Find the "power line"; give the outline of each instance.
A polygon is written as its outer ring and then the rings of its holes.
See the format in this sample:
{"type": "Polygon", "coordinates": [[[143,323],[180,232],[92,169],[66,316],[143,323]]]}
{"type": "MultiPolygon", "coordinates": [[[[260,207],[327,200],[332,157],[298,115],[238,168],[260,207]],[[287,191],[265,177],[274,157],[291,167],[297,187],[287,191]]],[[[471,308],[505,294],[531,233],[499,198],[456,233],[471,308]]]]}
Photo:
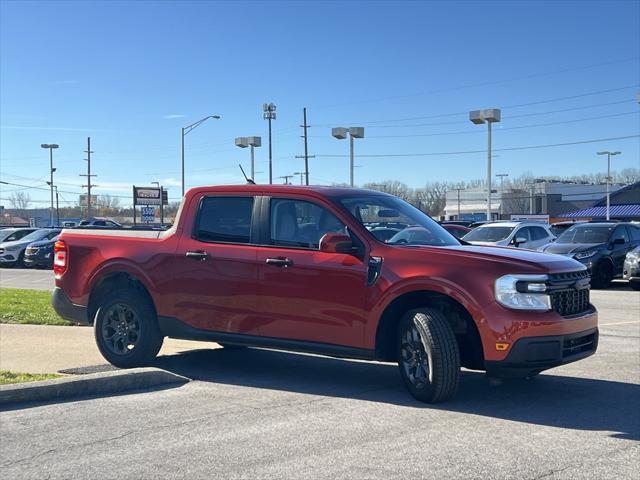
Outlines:
{"type": "MultiPolygon", "coordinates": [[[[507,105],[501,107],[503,110],[547,103],[551,103],[590,96],[599,95],[633,88],[637,88],[640,84],[636,83],[635,84],[601,90],[586,92],[579,94],[568,96],[558,97],[519,104],[507,105]]],[[[451,112],[424,116],[420,116],[381,120],[350,122],[334,122],[330,124],[315,125],[319,127],[329,127],[335,124],[346,123],[365,125],[370,125],[378,123],[393,122],[400,122],[425,119],[449,117],[468,114],[469,108],[463,111],[451,112]]]]}
{"type": "MultiPolygon", "coordinates": [[[[542,123],[500,128],[499,132],[528,128],[535,128],[549,126],[582,122],[616,117],[635,114],[638,115],[639,111],[633,111],[607,115],[562,121],[542,123]]],[[[476,130],[471,130],[448,132],[444,132],[421,134],[391,135],[377,135],[369,136],[366,138],[399,138],[422,137],[440,136],[465,134],[484,133],[484,132],[476,130]]]]}
{"type": "MultiPolygon", "coordinates": [[[[640,134],[634,134],[632,135],[595,139],[584,140],[572,142],[527,146],[510,147],[495,149],[493,151],[509,151],[547,148],[593,143],[608,141],[629,139],[640,137],[640,134]]],[[[439,152],[417,153],[385,154],[361,154],[356,156],[360,158],[374,158],[397,157],[415,157],[430,156],[453,155],[481,153],[486,153],[486,150],[469,150],[467,151],[439,152]]],[[[318,154],[317,157],[334,158],[343,158],[349,156],[342,154],[318,154]]]]}
{"type": "Polygon", "coordinates": [[[447,87],[419,93],[382,97],[375,99],[359,100],[337,104],[318,106],[314,108],[328,108],[348,105],[379,102],[389,100],[416,97],[448,92],[471,88],[494,85],[516,81],[537,78],[544,76],[554,75],[593,68],[638,60],[638,56],[623,59],[604,62],[552,71],[542,72],[504,79],[500,79],[470,84],[462,85],[454,87],[447,87]]]}

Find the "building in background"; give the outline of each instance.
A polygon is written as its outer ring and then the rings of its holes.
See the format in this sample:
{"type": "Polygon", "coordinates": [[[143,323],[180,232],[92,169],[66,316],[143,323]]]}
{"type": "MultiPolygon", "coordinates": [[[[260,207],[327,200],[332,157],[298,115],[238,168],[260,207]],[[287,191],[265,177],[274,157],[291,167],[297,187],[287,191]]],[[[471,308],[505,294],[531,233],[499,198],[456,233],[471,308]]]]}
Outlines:
{"type": "MultiPolygon", "coordinates": [[[[633,220],[640,221],[640,181],[622,188],[618,189],[610,194],[610,219],[615,220],[633,220]]],[[[568,219],[583,220],[606,220],[606,195],[588,207],[565,213],[561,216],[568,219]]]]}
{"type": "MultiPolygon", "coordinates": [[[[548,216],[550,221],[561,219],[567,213],[590,207],[606,196],[606,184],[586,184],[561,181],[536,180],[523,189],[505,189],[504,193],[494,190],[492,194],[492,215],[494,219],[511,219],[512,215],[518,216],[523,215],[548,216]]],[[[486,191],[481,187],[468,189],[452,190],[446,193],[445,220],[484,220],[486,216],[486,191]]],[[[624,188],[625,185],[615,184],[610,186],[612,193],[624,188]]]]}

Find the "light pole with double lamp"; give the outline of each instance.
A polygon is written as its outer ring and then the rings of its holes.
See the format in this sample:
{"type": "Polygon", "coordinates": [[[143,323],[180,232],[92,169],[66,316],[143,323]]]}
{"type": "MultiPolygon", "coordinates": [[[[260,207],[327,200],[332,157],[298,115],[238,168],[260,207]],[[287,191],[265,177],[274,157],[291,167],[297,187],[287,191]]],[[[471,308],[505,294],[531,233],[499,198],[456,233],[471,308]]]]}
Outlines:
{"type": "Polygon", "coordinates": [[[253,136],[251,137],[239,137],[235,138],[235,145],[241,148],[251,147],[251,180],[255,181],[255,163],[254,148],[261,146],[261,136],[253,136]]]}
{"type": "Polygon", "coordinates": [[[606,220],[609,221],[610,219],[610,191],[611,175],[610,171],[611,161],[611,156],[619,155],[622,152],[618,151],[610,152],[612,151],[603,151],[601,152],[597,152],[597,155],[607,155],[607,167],[606,190],[606,220]]]}
{"type": "Polygon", "coordinates": [[[273,184],[272,158],[272,120],[276,120],[276,105],[272,103],[263,103],[263,119],[268,120],[268,137],[269,149],[268,153],[269,161],[269,184],[273,184]]]}
{"type": "Polygon", "coordinates": [[[332,136],[337,139],[345,139],[349,135],[350,143],[350,187],[354,187],[354,138],[364,138],[364,127],[351,127],[347,128],[341,127],[332,128],[332,136]]]}
{"type": "Polygon", "coordinates": [[[488,109],[472,111],[469,114],[469,118],[472,123],[479,124],[487,123],[488,127],[487,167],[487,210],[486,219],[490,222],[492,218],[491,201],[492,177],[491,173],[492,163],[492,130],[491,125],[501,121],[501,110],[495,108],[493,109],[488,109]]]}
{"type": "Polygon", "coordinates": [[[52,155],[53,149],[58,149],[60,145],[54,144],[41,144],[41,148],[45,149],[49,149],[50,155],[50,183],[48,182],[50,186],[51,199],[50,212],[50,225],[53,226],[54,224],[54,194],[53,173],[57,170],[53,168],[53,157],[52,155]]]}
{"type": "Polygon", "coordinates": [[[182,195],[184,198],[185,188],[185,142],[184,144],[185,135],[189,133],[207,120],[210,119],[219,119],[222,117],[219,115],[209,115],[196,122],[181,129],[181,177],[182,195]]]}

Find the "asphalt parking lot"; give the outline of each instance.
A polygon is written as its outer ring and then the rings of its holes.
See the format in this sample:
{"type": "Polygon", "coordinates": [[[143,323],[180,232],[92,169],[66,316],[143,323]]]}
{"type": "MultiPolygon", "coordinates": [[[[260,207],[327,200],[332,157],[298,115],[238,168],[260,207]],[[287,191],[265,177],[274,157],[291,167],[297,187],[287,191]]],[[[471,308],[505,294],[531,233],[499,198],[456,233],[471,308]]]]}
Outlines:
{"type": "Polygon", "coordinates": [[[185,386],[56,404],[23,406],[0,414],[1,438],[0,467],[5,478],[378,478],[617,478],[637,478],[640,457],[640,293],[631,291],[620,281],[609,291],[593,291],[593,302],[600,310],[601,336],[599,352],[592,358],[549,371],[530,381],[515,381],[491,387],[481,373],[465,372],[457,398],[447,403],[433,406],[416,403],[404,390],[395,365],[352,361],[255,349],[236,350],[203,349],[160,357],[156,365],[194,379],[185,386]]]}
{"type": "Polygon", "coordinates": [[[54,275],[52,270],[17,268],[0,268],[0,288],[17,288],[22,289],[51,290],[54,288],[54,275]]]}

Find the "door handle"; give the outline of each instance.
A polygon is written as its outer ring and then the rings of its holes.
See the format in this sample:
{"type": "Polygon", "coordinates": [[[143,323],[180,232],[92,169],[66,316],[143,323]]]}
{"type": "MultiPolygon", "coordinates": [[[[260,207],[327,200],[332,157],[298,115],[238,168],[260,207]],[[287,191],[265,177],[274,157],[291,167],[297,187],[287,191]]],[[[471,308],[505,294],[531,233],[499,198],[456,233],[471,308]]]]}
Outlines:
{"type": "Polygon", "coordinates": [[[207,252],[201,251],[187,251],[186,253],[186,257],[191,259],[203,261],[208,259],[210,256],[207,252]]]}
{"type": "Polygon", "coordinates": [[[271,265],[277,266],[278,267],[282,267],[286,268],[293,265],[294,261],[290,259],[285,257],[281,257],[279,258],[267,258],[266,260],[266,264],[271,265]]]}

